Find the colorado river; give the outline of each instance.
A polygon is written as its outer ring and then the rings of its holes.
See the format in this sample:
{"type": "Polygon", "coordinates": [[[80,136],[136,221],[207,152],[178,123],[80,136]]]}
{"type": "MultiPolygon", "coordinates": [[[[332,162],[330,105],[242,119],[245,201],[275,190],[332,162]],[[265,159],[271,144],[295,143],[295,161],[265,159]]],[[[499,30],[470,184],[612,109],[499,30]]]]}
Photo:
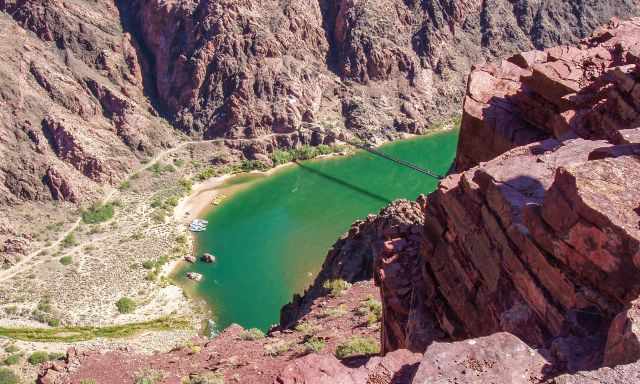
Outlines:
{"type": "MultiPolygon", "coordinates": [[[[229,185],[243,183],[243,188],[208,213],[205,218],[209,221],[208,230],[198,235],[198,256],[207,251],[218,257],[215,264],[196,263],[182,270],[180,276],[189,271],[201,273],[205,278],[192,289],[210,304],[218,328],[222,329],[232,323],[264,329],[278,322],[280,308],[291,299],[293,293],[302,292],[313,280],[320,268],[330,246],[358,219],[377,212],[391,201],[400,198],[414,199],[421,193],[428,193],[436,189],[437,181],[425,175],[362,151],[350,156],[307,161],[284,168],[267,177],[244,175],[229,180],[229,185]]],[[[388,144],[379,148],[384,152],[441,174],[447,173],[455,155],[458,131],[449,131],[388,144]]]]}

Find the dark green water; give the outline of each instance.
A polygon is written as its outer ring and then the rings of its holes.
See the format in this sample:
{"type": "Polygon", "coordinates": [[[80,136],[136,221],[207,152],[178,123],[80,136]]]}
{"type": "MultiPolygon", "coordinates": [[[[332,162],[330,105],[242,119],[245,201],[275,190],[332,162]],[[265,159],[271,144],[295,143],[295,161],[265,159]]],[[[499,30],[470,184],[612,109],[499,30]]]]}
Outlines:
{"type": "MultiPolygon", "coordinates": [[[[208,230],[198,237],[198,256],[207,251],[217,256],[216,264],[197,263],[181,271],[179,277],[188,271],[197,271],[205,276],[199,284],[184,282],[187,287],[192,285],[196,293],[206,299],[211,306],[218,329],[222,329],[232,323],[264,329],[279,321],[279,309],[292,298],[293,293],[302,292],[313,280],[320,267],[329,248],[350,226],[352,222],[371,213],[376,213],[391,201],[400,198],[415,199],[419,194],[433,191],[438,183],[434,179],[365,152],[359,152],[352,156],[310,161],[284,168],[268,177],[242,176],[229,182],[236,185],[240,181],[250,184],[215,208],[206,217],[209,221],[208,230]]],[[[451,131],[385,145],[380,150],[397,157],[434,170],[442,175],[447,172],[455,156],[458,132],[451,131]]]]}

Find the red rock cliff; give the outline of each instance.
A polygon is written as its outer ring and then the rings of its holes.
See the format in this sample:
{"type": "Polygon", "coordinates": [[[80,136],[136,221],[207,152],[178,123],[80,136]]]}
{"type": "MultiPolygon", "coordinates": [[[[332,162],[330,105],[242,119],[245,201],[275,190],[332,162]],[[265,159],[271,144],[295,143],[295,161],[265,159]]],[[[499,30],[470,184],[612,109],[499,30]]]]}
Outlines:
{"type": "Polygon", "coordinates": [[[612,24],[575,47],[565,47],[518,55],[499,63],[479,67],[470,76],[458,162],[458,167],[471,169],[447,177],[425,203],[424,235],[419,258],[402,253],[403,239],[385,238],[387,247],[376,255],[374,271],[384,302],[383,347],[386,352],[404,347],[423,352],[435,340],[460,340],[507,331],[532,346],[547,348],[558,366],[575,369],[598,366],[604,361],[611,366],[640,359],[637,336],[631,325],[638,313],[632,304],[640,293],[640,208],[640,128],[636,128],[640,103],[637,48],[640,41],[640,20],[612,24]],[[542,141],[534,141],[540,137],[551,137],[542,141]]]}

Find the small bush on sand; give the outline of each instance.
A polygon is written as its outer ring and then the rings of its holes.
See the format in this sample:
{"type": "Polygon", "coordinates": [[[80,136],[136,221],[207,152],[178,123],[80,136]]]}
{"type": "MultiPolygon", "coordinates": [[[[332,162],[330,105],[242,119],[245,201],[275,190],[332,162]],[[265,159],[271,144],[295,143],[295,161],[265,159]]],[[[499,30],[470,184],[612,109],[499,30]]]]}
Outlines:
{"type": "Polygon", "coordinates": [[[36,365],[49,361],[49,355],[47,352],[43,351],[36,351],[31,354],[28,358],[28,362],[33,365],[36,365]]]}
{"type": "Polygon", "coordinates": [[[256,340],[263,339],[265,336],[264,332],[259,329],[255,328],[251,328],[240,333],[239,338],[242,340],[251,341],[256,340]]]}
{"type": "Polygon", "coordinates": [[[71,262],[73,261],[71,256],[65,256],[61,258],[60,257],[59,261],[62,265],[67,266],[73,263],[71,262]]]}
{"type": "Polygon", "coordinates": [[[74,233],[71,233],[68,235],[63,239],[61,244],[63,248],[67,248],[72,247],[78,244],[78,241],[77,241],[75,236],[74,233]]]}
{"type": "Polygon", "coordinates": [[[337,346],[335,354],[338,359],[343,359],[356,356],[378,354],[380,351],[380,346],[378,342],[372,338],[368,337],[354,337],[337,346]]]}
{"type": "Polygon", "coordinates": [[[336,297],[340,296],[342,293],[351,287],[351,284],[342,279],[332,279],[324,282],[323,287],[330,291],[331,296],[336,297]]]}
{"type": "Polygon", "coordinates": [[[13,365],[18,364],[22,355],[20,354],[14,354],[7,356],[4,360],[4,364],[10,366],[8,365],[13,365]]]}
{"type": "Polygon", "coordinates": [[[95,224],[104,222],[109,220],[113,217],[114,213],[114,204],[108,204],[100,205],[96,204],[89,208],[89,209],[82,212],[82,219],[84,223],[89,224],[95,224]]]}
{"type": "Polygon", "coordinates": [[[316,353],[321,352],[324,348],[326,344],[325,341],[316,337],[313,337],[309,339],[303,344],[304,352],[307,353],[316,353]]]}
{"type": "Polygon", "coordinates": [[[18,384],[20,381],[19,377],[11,370],[7,368],[0,368],[0,383],[5,384],[18,384]]]}
{"type": "Polygon", "coordinates": [[[136,304],[131,298],[125,297],[123,297],[116,302],[116,306],[118,310],[121,314],[125,314],[132,313],[136,308],[136,304]]]}

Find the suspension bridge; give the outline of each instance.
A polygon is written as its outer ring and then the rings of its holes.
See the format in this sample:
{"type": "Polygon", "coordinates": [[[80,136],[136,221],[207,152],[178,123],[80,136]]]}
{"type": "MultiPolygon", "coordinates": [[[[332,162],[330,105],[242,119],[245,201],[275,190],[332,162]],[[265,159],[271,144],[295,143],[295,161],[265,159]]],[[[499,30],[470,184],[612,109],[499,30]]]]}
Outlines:
{"type": "MultiPolygon", "coordinates": [[[[436,179],[440,180],[445,177],[429,169],[421,167],[417,165],[390,155],[383,152],[369,144],[364,144],[345,138],[341,138],[340,141],[357,148],[368,152],[402,166],[406,167],[415,171],[436,179]]],[[[323,135],[336,135],[332,132],[326,132],[308,123],[303,123],[305,129],[323,135]]]]}

